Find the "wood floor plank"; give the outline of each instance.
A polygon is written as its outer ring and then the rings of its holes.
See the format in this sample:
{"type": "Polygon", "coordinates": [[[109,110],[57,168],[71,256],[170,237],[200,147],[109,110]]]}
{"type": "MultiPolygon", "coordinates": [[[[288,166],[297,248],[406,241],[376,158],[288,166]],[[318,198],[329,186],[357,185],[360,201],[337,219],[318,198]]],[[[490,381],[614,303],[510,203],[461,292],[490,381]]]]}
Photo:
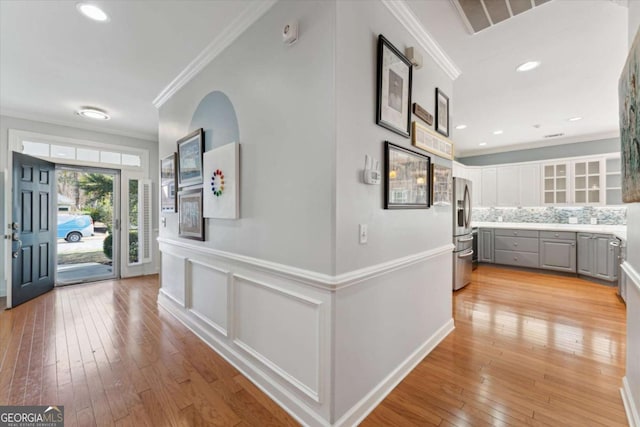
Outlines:
{"type": "MultiPolygon", "coordinates": [[[[613,289],[570,277],[524,272],[483,265],[473,275],[473,283],[453,295],[453,315],[457,328],[413,370],[361,425],[368,426],[542,426],[627,425],[619,390],[625,370],[626,312],[613,289]]],[[[66,425],[71,426],[115,425],[120,426],[297,426],[297,422],[244,376],[157,304],[158,277],[147,277],[59,288],[13,309],[0,313],[0,403],[64,404],[66,425]]]]}
{"type": "MultiPolygon", "coordinates": [[[[520,271],[482,264],[473,274],[472,283],[454,294],[454,318],[457,328],[414,369],[370,415],[365,424],[373,419],[378,426],[382,422],[402,422],[390,416],[400,411],[398,401],[404,399],[423,399],[420,408],[436,405],[435,414],[442,417],[441,425],[542,425],[560,426],[597,425],[615,426],[626,425],[626,418],[619,391],[625,370],[626,313],[624,304],[615,296],[615,289],[571,277],[520,271]],[[463,390],[443,388],[441,393],[433,396],[433,385],[448,383],[463,390]],[[431,387],[416,386],[431,381],[431,387]],[[443,393],[454,400],[442,399],[443,393]]],[[[415,418],[420,413],[411,403],[404,403],[406,422],[428,425],[434,421],[431,413],[415,418]]]]}

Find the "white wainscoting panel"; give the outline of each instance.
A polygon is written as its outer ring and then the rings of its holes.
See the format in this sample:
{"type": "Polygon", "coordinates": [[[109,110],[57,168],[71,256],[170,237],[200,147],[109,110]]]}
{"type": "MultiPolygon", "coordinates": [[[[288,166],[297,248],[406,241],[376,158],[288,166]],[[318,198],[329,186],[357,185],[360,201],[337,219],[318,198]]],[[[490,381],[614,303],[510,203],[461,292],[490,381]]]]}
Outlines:
{"type": "Polygon", "coordinates": [[[186,258],[172,254],[167,252],[163,252],[162,257],[162,286],[161,291],[181,305],[184,306],[185,302],[185,266],[186,258]]]}
{"type": "Polygon", "coordinates": [[[227,336],[228,322],[228,307],[229,303],[228,298],[229,294],[228,290],[230,273],[226,270],[220,269],[192,259],[188,260],[188,282],[189,296],[187,305],[191,312],[212,327],[225,336],[227,336]]]}
{"type": "Polygon", "coordinates": [[[241,275],[233,275],[234,343],[257,359],[294,386],[317,402],[320,402],[320,363],[322,331],[321,310],[322,301],[241,275]]]}
{"type": "Polygon", "coordinates": [[[640,295],[640,272],[627,260],[622,265],[622,269],[621,274],[626,276],[626,306],[627,320],[626,369],[621,390],[624,405],[630,427],[640,426],[640,414],[637,412],[640,407],[640,295]]]}

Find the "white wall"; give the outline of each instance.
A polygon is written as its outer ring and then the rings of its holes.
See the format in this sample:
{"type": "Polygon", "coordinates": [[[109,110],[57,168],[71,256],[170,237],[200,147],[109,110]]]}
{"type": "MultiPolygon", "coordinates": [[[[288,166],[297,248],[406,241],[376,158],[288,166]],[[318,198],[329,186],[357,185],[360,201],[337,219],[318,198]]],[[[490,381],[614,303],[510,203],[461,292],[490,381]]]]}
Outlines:
{"type": "MultiPolygon", "coordinates": [[[[640,322],[640,285],[637,275],[630,275],[627,285],[627,345],[625,382],[623,394],[626,398],[625,404],[631,425],[638,425],[638,414],[637,410],[640,406],[640,322]]],[[[640,203],[627,204],[627,263],[636,272],[640,272],[640,203]]],[[[640,26],[640,1],[629,1],[629,47],[630,47],[640,26]]]]}
{"type": "MultiPolygon", "coordinates": [[[[241,154],[240,201],[240,220],[207,220],[206,242],[194,244],[323,273],[333,273],[333,184],[335,149],[334,105],[334,48],[335,6],[334,2],[307,1],[303,2],[279,2],[166,103],[160,109],[160,157],[176,152],[176,141],[192,130],[188,128],[194,111],[203,97],[213,91],[220,91],[226,94],[235,107],[240,133],[241,154]],[[280,31],[284,24],[293,19],[300,20],[300,38],[293,46],[284,46],[280,31]]],[[[168,226],[159,230],[162,238],[177,238],[177,214],[165,214],[168,226]]]]}
{"type": "MultiPolygon", "coordinates": [[[[0,171],[8,167],[8,160],[6,156],[8,144],[8,133],[9,129],[21,130],[56,136],[96,142],[140,148],[149,150],[149,177],[154,181],[153,187],[157,189],[159,169],[158,164],[158,142],[100,132],[23,119],[6,116],[0,116],[0,171]]],[[[3,217],[5,209],[4,198],[0,197],[0,222],[3,234],[9,219],[3,217]]],[[[152,229],[158,229],[158,209],[154,207],[152,229]]],[[[4,256],[11,256],[5,253],[5,243],[0,245],[0,260],[4,260],[4,256]]],[[[5,296],[6,283],[0,283],[0,296],[5,296]]],[[[153,206],[158,206],[157,192],[154,191],[153,206]]],[[[4,264],[0,264],[0,268],[4,268],[4,264]]],[[[153,243],[157,249],[157,242],[153,243]]]]}
{"type": "MultiPolygon", "coordinates": [[[[395,369],[404,368],[407,357],[430,341],[452,318],[451,255],[447,248],[452,239],[452,207],[435,207],[425,210],[383,210],[383,186],[364,185],[360,176],[366,153],[384,161],[384,140],[418,151],[422,151],[411,146],[411,141],[375,124],[377,43],[378,34],[382,34],[401,51],[410,46],[418,47],[418,43],[381,2],[337,1],[336,78],[337,107],[336,230],[336,272],[345,273],[443,247],[445,254],[367,281],[363,284],[337,291],[335,313],[335,399],[334,420],[342,417],[371,391],[376,390],[395,369]],[[359,245],[358,224],[368,224],[369,239],[366,245],[359,245]]],[[[422,52],[424,59],[423,67],[413,72],[412,100],[435,114],[435,88],[439,87],[455,102],[453,83],[426,52],[422,52]]],[[[431,160],[451,167],[451,162],[431,155],[431,160]]]]}

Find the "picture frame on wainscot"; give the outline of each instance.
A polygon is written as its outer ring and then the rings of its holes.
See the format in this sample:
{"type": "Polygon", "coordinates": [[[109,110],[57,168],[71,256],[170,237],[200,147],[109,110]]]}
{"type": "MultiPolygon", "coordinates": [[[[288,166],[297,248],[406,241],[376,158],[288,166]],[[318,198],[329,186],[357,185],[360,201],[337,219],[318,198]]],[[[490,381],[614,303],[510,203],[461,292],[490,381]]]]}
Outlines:
{"type": "Polygon", "coordinates": [[[178,192],[178,201],[179,225],[178,236],[184,238],[201,241],[205,241],[205,221],[203,215],[203,188],[197,188],[195,189],[186,189],[178,192]]]}
{"type": "Polygon", "coordinates": [[[447,137],[449,136],[449,97],[437,87],[435,97],[436,97],[435,120],[435,130],[443,135],[447,137]]]}
{"type": "Polygon", "coordinates": [[[177,209],[176,178],[176,153],[172,153],[171,155],[167,156],[161,160],[160,168],[161,172],[160,182],[161,190],[161,211],[164,213],[175,213],[177,209]]]}
{"type": "Polygon", "coordinates": [[[387,40],[382,34],[378,38],[377,61],[377,106],[376,123],[383,127],[407,138],[410,138],[411,114],[412,65],[408,58],[387,40]]]}
{"type": "Polygon", "coordinates": [[[204,148],[204,130],[201,128],[194,131],[177,141],[178,161],[178,186],[179,188],[203,183],[203,160],[202,160],[204,148]]]}
{"type": "Polygon", "coordinates": [[[431,157],[386,141],[385,145],[384,184],[384,209],[426,209],[430,207],[431,197],[431,157]]]}

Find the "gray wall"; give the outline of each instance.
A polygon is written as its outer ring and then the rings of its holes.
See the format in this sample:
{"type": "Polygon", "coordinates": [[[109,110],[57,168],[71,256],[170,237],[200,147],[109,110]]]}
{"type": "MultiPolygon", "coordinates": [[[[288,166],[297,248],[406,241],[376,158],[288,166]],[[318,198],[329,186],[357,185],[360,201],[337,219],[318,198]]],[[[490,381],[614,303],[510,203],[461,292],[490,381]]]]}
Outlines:
{"type": "MultiPolygon", "coordinates": [[[[384,161],[384,140],[418,151],[422,151],[411,146],[411,141],[375,124],[377,37],[382,34],[401,51],[410,46],[417,46],[417,42],[380,2],[338,1],[337,70],[336,75],[338,147],[336,179],[336,273],[346,272],[427,250],[450,242],[452,225],[451,210],[445,206],[426,210],[383,210],[383,197],[384,185],[364,185],[360,176],[366,154],[384,161]],[[359,245],[358,224],[368,224],[369,237],[367,245],[359,245]]],[[[417,102],[431,112],[435,112],[435,88],[439,87],[454,100],[453,83],[426,52],[422,52],[424,59],[424,66],[413,73],[412,102],[417,102]]],[[[442,160],[443,164],[451,166],[451,162],[442,160]]],[[[440,161],[435,156],[431,156],[433,161],[440,161]]]]}
{"type": "MultiPolygon", "coordinates": [[[[8,129],[21,130],[63,137],[139,148],[149,150],[149,176],[153,181],[154,190],[153,195],[153,206],[158,207],[157,189],[158,185],[158,146],[157,142],[123,136],[53,124],[4,116],[0,116],[0,171],[8,167],[8,161],[6,157],[8,142],[8,129]]],[[[4,198],[0,197],[0,224],[8,224],[8,219],[3,217],[5,209],[4,198]]],[[[158,228],[158,208],[153,208],[153,230],[158,228]]],[[[5,296],[6,283],[0,283],[0,296],[5,296]]],[[[0,260],[4,259],[5,244],[0,244],[0,260]]],[[[0,268],[3,268],[3,263],[0,268]]]]}
{"type": "MultiPolygon", "coordinates": [[[[160,108],[160,157],[176,152],[176,141],[189,132],[194,113],[201,100],[212,91],[224,92],[234,106],[238,124],[241,148],[240,183],[240,220],[206,220],[206,242],[180,241],[328,274],[333,274],[334,218],[333,183],[335,156],[334,35],[335,29],[335,2],[306,1],[302,2],[279,2],[160,108]],[[281,41],[281,27],[290,20],[299,20],[301,37],[293,46],[285,46],[281,41]]],[[[161,214],[167,218],[167,226],[160,229],[161,237],[178,239],[178,214],[161,214]]]]}
{"type": "Polygon", "coordinates": [[[465,165],[470,166],[480,166],[521,162],[543,160],[588,155],[593,155],[616,152],[620,151],[620,138],[607,139],[581,142],[529,149],[519,150],[490,154],[457,158],[456,160],[465,165]]]}

